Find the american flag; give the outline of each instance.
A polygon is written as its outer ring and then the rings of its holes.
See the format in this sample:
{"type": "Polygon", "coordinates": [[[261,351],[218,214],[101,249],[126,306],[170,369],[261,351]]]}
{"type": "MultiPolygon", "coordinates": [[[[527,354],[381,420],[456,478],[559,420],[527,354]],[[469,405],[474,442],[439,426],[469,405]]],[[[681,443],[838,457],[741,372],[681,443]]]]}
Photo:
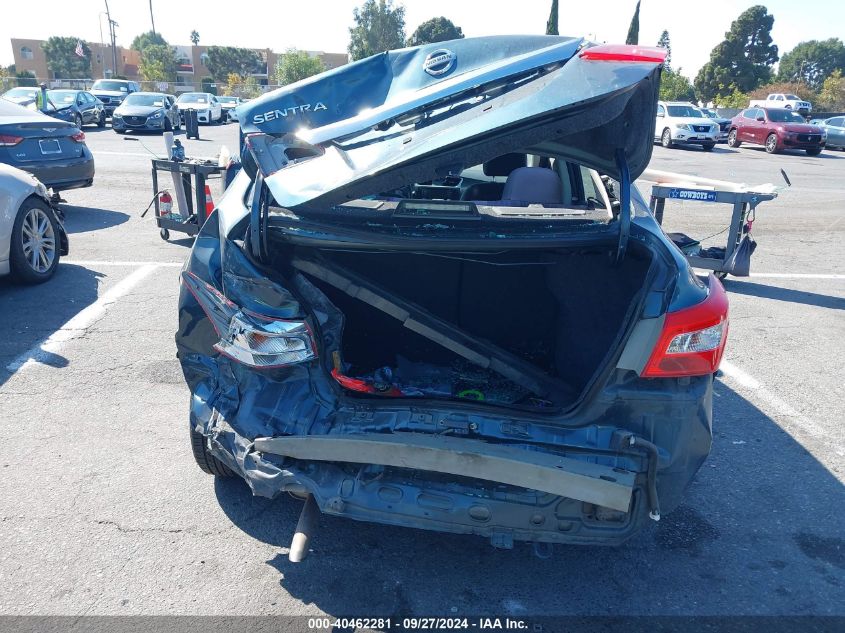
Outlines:
{"type": "Polygon", "coordinates": [[[78,40],[75,50],[75,54],[80,57],[85,57],[85,55],[82,42],[78,40]]]}

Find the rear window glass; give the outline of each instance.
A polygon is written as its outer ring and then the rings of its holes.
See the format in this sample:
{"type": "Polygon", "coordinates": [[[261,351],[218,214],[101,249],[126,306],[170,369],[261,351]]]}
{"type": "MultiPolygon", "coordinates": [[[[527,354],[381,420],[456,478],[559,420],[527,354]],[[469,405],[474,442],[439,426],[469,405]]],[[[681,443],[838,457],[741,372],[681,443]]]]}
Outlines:
{"type": "Polygon", "coordinates": [[[669,105],[667,108],[670,117],[682,117],[701,118],[701,114],[695,107],[683,105],[677,106],[669,105]]]}
{"type": "Polygon", "coordinates": [[[48,93],[48,99],[54,103],[73,103],[76,99],[77,93],[73,91],[55,90],[50,90],[48,93]]]}
{"type": "Polygon", "coordinates": [[[789,110],[768,110],[768,117],[771,122],[782,122],[805,123],[804,119],[799,114],[789,110]]]}
{"type": "Polygon", "coordinates": [[[202,94],[188,93],[180,96],[177,101],[179,103],[207,103],[208,99],[206,95],[202,94]]]}
{"type": "Polygon", "coordinates": [[[91,90],[103,90],[112,91],[129,92],[126,84],[120,82],[114,81],[105,81],[101,80],[95,82],[91,90]]]}
{"type": "Polygon", "coordinates": [[[135,93],[128,96],[124,102],[125,105],[145,106],[164,107],[165,104],[164,97],[157,95],[143,95],[135,93]]]}

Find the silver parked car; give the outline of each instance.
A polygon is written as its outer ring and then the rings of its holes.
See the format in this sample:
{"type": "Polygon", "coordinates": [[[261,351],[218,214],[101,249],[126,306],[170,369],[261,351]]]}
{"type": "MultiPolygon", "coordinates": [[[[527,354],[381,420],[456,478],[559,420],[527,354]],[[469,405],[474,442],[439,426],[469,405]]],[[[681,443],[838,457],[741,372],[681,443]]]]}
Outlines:
{"type": "Polygon", "coordinates": [[[31,174],[11,166],[0,163],[0,276],[9,274],[16,283],[41,283],[51,278],[57,269],[60,257],[68,253],[68,240],[60,215],[50,204],[46,187],[31,174]]]}
{"type": "Polygon", "coordinates": [[[811,125],[815,125],[821,128],[824,132],[827,138],[826,147],[829,149],[840,149],[845,150],[845,116],[837,116],[826,119],[815,119],[809,122],[811,125]]]}

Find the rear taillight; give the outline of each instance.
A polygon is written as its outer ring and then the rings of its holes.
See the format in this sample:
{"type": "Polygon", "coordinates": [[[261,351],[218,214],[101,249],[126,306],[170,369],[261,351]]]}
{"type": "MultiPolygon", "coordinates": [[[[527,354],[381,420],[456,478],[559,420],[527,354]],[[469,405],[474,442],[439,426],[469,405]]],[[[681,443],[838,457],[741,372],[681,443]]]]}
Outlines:
{"type": "Polygon", "coordinates": [[[709,285],[710,289],[708,297],[700,303],[685,309],[667,313],[661,335],[641,376],[651,378],[696,376],[714,373],[719,367],[727,339],[728,331],[728,302],[726,293],[721,283],[711,275],[709,285]]]}
{"type": "Polygon", "coordinates": [[[82,143],[85,142],[85,136],[84,132],[80,131],[70,136],[72,137],[69,137],[74,141],[78,143],[82,143]]]}
{"type": "Polygon", "coordinates": [[[636,45],[598,45],[581,50],[579,57],[584,60],[593,61],[655,63],[663,63],[667,55],[667,49],[655,47],[643,47],[636,45]]]}
{"type": "Polygon", "coordinates": [[[259,315],[242,310],[211,285],[206,283],[190,272],[182,272],[182,281],[204,310],[220,339],[214,346],[217,351],[233,360],[250,367],[267,369],[287,366],[311,360],[316,358],[316,346],[311,330],[305,321],[281,319],[259,315]]]}
{"type": "Polygon", "coordinates": [[[0,135],[0,146],[13,146],[18,144],[23,141],[23,137],[8,135],[0,135]]]}

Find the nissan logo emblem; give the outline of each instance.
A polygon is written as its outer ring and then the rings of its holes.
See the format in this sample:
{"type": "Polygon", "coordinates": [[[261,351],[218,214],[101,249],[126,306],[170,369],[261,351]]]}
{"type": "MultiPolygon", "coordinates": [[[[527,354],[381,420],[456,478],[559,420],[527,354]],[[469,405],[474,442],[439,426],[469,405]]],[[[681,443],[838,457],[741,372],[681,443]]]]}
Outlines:
{"type": "Polygon", "coordinates": [[[451,71],[455,65],[457,57],[453,52],[447,49],[438,49],[428,54],[425,59],[423,65],[423,70],[428,74],[435,77],[444,75],[451,71]]]}

